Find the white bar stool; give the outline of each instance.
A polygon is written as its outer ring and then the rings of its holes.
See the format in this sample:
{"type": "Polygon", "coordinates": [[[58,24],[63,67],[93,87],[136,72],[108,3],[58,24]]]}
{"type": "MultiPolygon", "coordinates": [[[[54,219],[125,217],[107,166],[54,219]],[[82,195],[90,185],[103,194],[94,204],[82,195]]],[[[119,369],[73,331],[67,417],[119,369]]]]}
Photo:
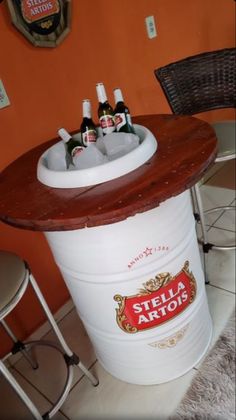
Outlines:
{"type": "Polygon", "coordinates": [[[3,359],[0,359],[0,371],[16,392],[35,418],[39,420],[52,418],[57,412],[65,401],[70,390],[73,378],[73,366],[77,365],[91,382],[96,387],[99,382],[86,368],[82,363],[77,355],[71,351],[64,339],[46,302],[29,268],[28,264],[17,255],[7,251],[0,250],[0,320],[1,324],[14,343],[12,351],[6,355],[3,359]],[[31,358],[27,350],[37,345],[53,347],[57,351],[61,353],[67,368],[67,375],[64,387],[61,394],[58,398],[56,402],[48,412],[42,415],[30,399],[11,373],[4,362],[11,355],[20,351],[29,362],[34,369],[38,368],[37,362],[31,358]],[[29,283],[30,283],[58,339],[60,345],[44,340],[40,340],[28,342],[22,342],[17,339],[4,320],[4,319],[14,308],[18,303],[24,294],[29,283]]]}

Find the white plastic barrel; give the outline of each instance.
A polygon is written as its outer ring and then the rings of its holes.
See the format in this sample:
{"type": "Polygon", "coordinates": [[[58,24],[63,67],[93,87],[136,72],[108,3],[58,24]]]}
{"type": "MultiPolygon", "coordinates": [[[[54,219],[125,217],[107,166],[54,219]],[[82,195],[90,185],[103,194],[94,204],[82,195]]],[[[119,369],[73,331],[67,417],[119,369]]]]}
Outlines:
{"type": "Polygon", "coordinates": [[[56,261],[71,295],[79,315],[93,344],[98,360],[109,373],[126,382],[137,384],[157,384],[169,381],[182,375],[196,365],[207,350],[211,337],[212,326],[208,308],[203,274],[197,241],[189,191],[164,201],[160,206],[117,223],[101,226],[68,231],[45,232],[46,236],[56,261]]]}

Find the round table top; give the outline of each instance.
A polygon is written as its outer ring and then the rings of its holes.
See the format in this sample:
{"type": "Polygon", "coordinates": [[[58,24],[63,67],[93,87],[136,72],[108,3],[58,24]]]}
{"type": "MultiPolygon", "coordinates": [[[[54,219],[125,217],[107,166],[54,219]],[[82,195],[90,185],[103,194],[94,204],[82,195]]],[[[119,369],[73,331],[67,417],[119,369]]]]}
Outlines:
{"type": "Polygon", "coordinates": [[[158,142],[158,149],[151,159],[137,169],[116,179],[93,186],[77,188],[63,189],[49,187],[38,181],[36,173],[38,159],[47,148],[58,141],[58,138],[46,142],[34,148],[18,158],[1,173],[0,194],[0,219],[7,224],[20,228],[38,231],[56,231],[71,230],[114,223],[123,220],[140,212],[144,212],[157,206],[170,197],[175,196],[188,189],[201,179],[205,172],[214,161],[217,151],[217,140],[214,131],[208,123],[191,116],[159,115],[146,115],[133,117],[133,122],[147,127],[154,135],[158,142]]]}

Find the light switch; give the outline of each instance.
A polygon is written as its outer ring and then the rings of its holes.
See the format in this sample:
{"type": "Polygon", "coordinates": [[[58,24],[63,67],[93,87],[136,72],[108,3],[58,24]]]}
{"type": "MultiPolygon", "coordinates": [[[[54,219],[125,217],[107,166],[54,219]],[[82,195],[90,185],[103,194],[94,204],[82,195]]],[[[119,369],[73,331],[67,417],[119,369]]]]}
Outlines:
{"type": "Polygon", "coordinates": [[[149,16],[145,18],[145,20],[146,28],[149,40],[150,39],[156,37],[157,35],[155,23],[154,16],[149,16]]]}
{"type": "Polygon", "coordinates": [[[0,81],[0,109],[10,105],[10,102],[6,92],[3,84],[1,78],[0,81]]]}

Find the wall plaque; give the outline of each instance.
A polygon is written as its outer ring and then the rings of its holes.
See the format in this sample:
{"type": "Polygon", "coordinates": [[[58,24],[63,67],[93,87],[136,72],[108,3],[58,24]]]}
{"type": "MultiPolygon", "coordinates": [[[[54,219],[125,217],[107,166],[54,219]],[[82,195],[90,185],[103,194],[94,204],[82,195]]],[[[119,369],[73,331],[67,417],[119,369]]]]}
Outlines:
{"type": "Polygon", "coordinates": [[[71,0],[7,0],[8,8],[14,25],[34,46],[43,47],[55,47],[61,43],[70,30],[71,14],[71,0]]]}

